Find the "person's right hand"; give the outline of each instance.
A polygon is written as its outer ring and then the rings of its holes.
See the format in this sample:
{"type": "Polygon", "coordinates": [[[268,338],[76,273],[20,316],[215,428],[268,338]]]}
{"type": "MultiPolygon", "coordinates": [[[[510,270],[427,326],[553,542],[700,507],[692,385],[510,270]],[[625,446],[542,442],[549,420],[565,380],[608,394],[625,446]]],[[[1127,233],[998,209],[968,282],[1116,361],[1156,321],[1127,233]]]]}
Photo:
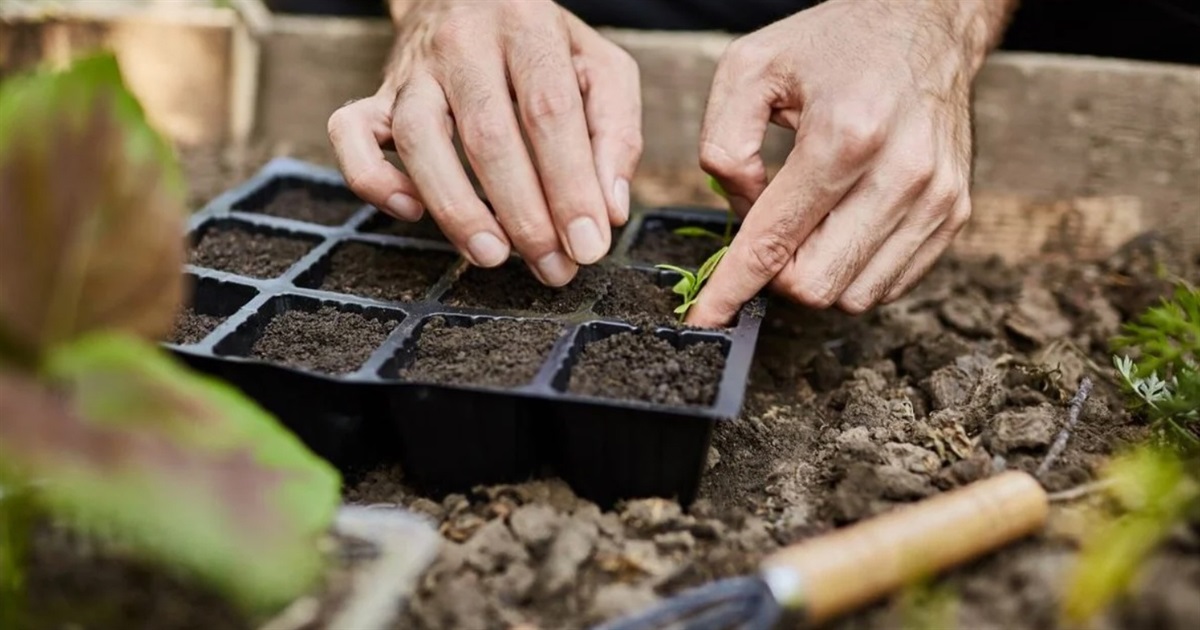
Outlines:
{"type": "Polygon", "coordinates": [[[376,95],[344,105],[330,117],[328,132],[349,187],[364,200],[401,220],[417,221],[427,208],[449,240],[475,266],[492,267],[502,264],[515,249],[542,283],[561,287],[573,278],[580,264],[590,264],[608,254],[612,225],[624,225],[629,213],[629,184],[642,152],[639,71],[631,56],[550,0],[441,0],[417,3],[398,22],[398,48],[376,95]],[[455,132],[494,209],[494,216],[475,193],[451,141],[455,132]],[[407,174],[386,161],[382,149],[394,145],[407,174]],[[528,153],[523,131],[533,151],[528,153]]]}

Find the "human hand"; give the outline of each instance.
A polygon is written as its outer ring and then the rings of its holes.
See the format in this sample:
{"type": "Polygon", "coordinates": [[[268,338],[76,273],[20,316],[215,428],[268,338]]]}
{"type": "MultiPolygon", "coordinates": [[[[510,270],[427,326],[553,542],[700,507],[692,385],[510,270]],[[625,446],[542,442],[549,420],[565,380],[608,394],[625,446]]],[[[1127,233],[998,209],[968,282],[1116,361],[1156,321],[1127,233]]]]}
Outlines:
{"type": "Polygon", "coordinates": [[[550,0],[437,0],[412,3],[398,20],[397,50],[376,95],[347,104],[331,115],[328,131],[342,171],[355,194],[398,219],[416,222],[427,208],[447,237],[474,266],[493,267],[502,264],[514,248],[542,283],[558,287],[571,281],[581,264],[590,264],[608,254],[612,225],[624,225],[629,213],[629,185],[642,149],[639,75],[631,56],[550,0]],[[476,194],[451,142],[455,132],[495,211],[494,216],[476,194]],[[381,149],[394,146],[407,175],[387,162],[381,149]]]}
{"type": "Polygon", "coordinates": [[[701,134],[700,165],[723,185],[736,212],[744,217],[743,226],[687,317],[688,323],[703,326],[723,326],[765,285],[802,304],[819,309],[835,306],[853,314],[896,299],[909,290],[933,265],[971,214],[969,187],[971,152],[969,86],[994,42],[1013,0],[906,0],[830,0],[733,42],[718,64],[701,134]],[[777,176],[768,184],[760,149],[769,121],[796,130],[795,145],[777,176]]]}

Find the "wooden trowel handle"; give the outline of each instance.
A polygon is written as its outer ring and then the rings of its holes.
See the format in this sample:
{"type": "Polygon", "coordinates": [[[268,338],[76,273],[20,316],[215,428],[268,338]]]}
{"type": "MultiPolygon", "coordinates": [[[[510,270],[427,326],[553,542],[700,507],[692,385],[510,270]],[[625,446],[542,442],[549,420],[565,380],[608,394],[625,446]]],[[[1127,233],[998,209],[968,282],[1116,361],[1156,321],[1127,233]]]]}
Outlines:
{"type": "Polygon", "coordinates": [[[1039,529],[1045,522],[1049,507],[1047,494],[1033,477],[1022,472],[1006,472],[827,534],[801,542],[773,554],[763,564],[764,573],[783,606],[801,609],[809,623],[817,624],[870,603],[905,586],[982,555],[1039,529]]]}

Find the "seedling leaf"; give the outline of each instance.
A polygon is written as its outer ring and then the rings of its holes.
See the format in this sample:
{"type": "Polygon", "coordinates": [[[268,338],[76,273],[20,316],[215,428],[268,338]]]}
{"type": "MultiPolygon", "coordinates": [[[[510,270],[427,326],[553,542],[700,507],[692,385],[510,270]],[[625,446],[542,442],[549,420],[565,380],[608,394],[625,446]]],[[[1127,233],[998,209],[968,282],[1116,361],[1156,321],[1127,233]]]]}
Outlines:
{"type": "Polygon", "coordinates": [[[713,176],[709,175],[707,179],[709,187],[712,191],[723,198],[728,199],[728,194],[718,180],[716,180],[713,176]]]}
{"type": "Polygon", "coordinates": [[[673,230],[674,234],[687,237],[705,237],[720,240],[724,238],[722,235],[702,227],[696,226],[684,226],[673,230]]]}
{"type": "Polygon", "coordinates": [[[63,72],[35,74],[7,79],[0,90],[0,198],[0,276],[0,348],[11,361],[29,363],[48,348],[93,330],[116,329],[156,339],[168,333],[181,300],[185,207],[181,174],[168,146],[147,123],[139,105],[123,83],[114,57],[106,54],[81,60],[63,72]]]}
{"type": "Polygon", "coordinates": [[[39,481],[37,502],[79,529],[120,534],[119,542],[152,558],[190,570],[250,609],[265,609],[286,603],[310,587],[321,569],[317,544],[338,505],[340,480],[337,473],[235,389],[221,381],[195,375],[149,343],[125,334],[88,336],[51,354],[46,372],[53,389],[10,371],[0,375],[0,469],[6,474],[39,481]]]}
{"type": "Polygon", "coordinates": [[[728,250],[728,247],[722,247],[705,261],[699,269],[696,275],[696,278],[699,284],[703,284],[711,275],[721,260],[728,250]]]}

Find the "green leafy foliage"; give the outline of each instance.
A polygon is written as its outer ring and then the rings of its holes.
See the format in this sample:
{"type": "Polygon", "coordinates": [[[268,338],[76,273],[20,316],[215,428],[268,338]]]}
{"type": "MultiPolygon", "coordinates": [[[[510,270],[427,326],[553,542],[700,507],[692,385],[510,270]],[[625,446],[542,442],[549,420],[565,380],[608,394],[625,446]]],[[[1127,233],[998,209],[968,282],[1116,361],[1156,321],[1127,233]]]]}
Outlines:
{"type": "MultiPolygon", "coordinates": [[[[686,226],[674,229],[673,234],[687,237],[708,238],[720,241],[724,246],[728,246],[732,240],[733,212],[727,210],[724,234],[719,234],[708,229],[696,226],[686,226]]],[[[720,183],[710,175],[707,178],[709,189],[728,201],[728,195],[720,183]]]]}
{"type": "MultiPolygon", "coordinates": [[[[81,60],[64,72],[35,74],[7,80],[0,88],[0,271],[0,489],[29,489],[26,502],[0,502],[0,569],[21,562],[21,547],[33,510],[205,580],[248,609],[272,608],[297,596],[319,576],[321,558],[316,542],[332,521],[339,499],[339,475],[252,401],[227,384],[192,373],[154,344],[174,323],[183,292],[185,204],[179,168],[168,145],[150,128],[110,54],[81,60]]],[[[0,599],[20,589],[19,579],[0,580],[0,599]]]]}
{"type": "Polygon", "coordinates": [[[697,300],[700,290],[707,281],[727,251],[729,247],[722,247],[703,263],[696,273],[673,265],[661,264],[655,267],[674,272],[680,275],[681,279],[673,286],[673,292],[681,296],[683,301],[674,311],[682,322],[687,313],[697,300]]]}
{"type": "Polygon", "coordinates": [[[1129,353],[1114,356],[1113,362],[1130,409],[1145,416],[1153,430],[1151,442],[1137,446],[1112,462],[1104,477],[1112,484],[1110,494],[1120,509],[1114,513],[1103,512],[1095,521],[1091,535],[1087,539],[1062,605],[1067,619],[1077,622],[1090,618],[1122,594],[1134,580],[1142,562],[1181,520],[1200,504],[1199,464],[1200,442],[1196,435],[1200,400],[1200,292],[1182,285],[1172,296],[1124,327],[1124,333],[1114,340],[1113,347],[1129,353]]]}
{"type": "Polygon", "coordinates": [[[716,233],[705,228],[697,226],[684,226],[671,231],[675,234],[687,237],[696,237],[711,238],[720,241],[724,238],[721,234],[716,233]]]}
{"type": "Polygon", "coordinates": [[[0,90],[0,226],[0,349],[11,359],[29,364],[44,350],[87,331],[101,328],[120,329],[154,338],[168,332],[182,297],[183,229],[186,215],[181,175],[170,149],[146,122],[138,103],[124,87],[114,57],[104,55],[82,60],[64,72],[27,75],[6,80],[0,90]]]}

